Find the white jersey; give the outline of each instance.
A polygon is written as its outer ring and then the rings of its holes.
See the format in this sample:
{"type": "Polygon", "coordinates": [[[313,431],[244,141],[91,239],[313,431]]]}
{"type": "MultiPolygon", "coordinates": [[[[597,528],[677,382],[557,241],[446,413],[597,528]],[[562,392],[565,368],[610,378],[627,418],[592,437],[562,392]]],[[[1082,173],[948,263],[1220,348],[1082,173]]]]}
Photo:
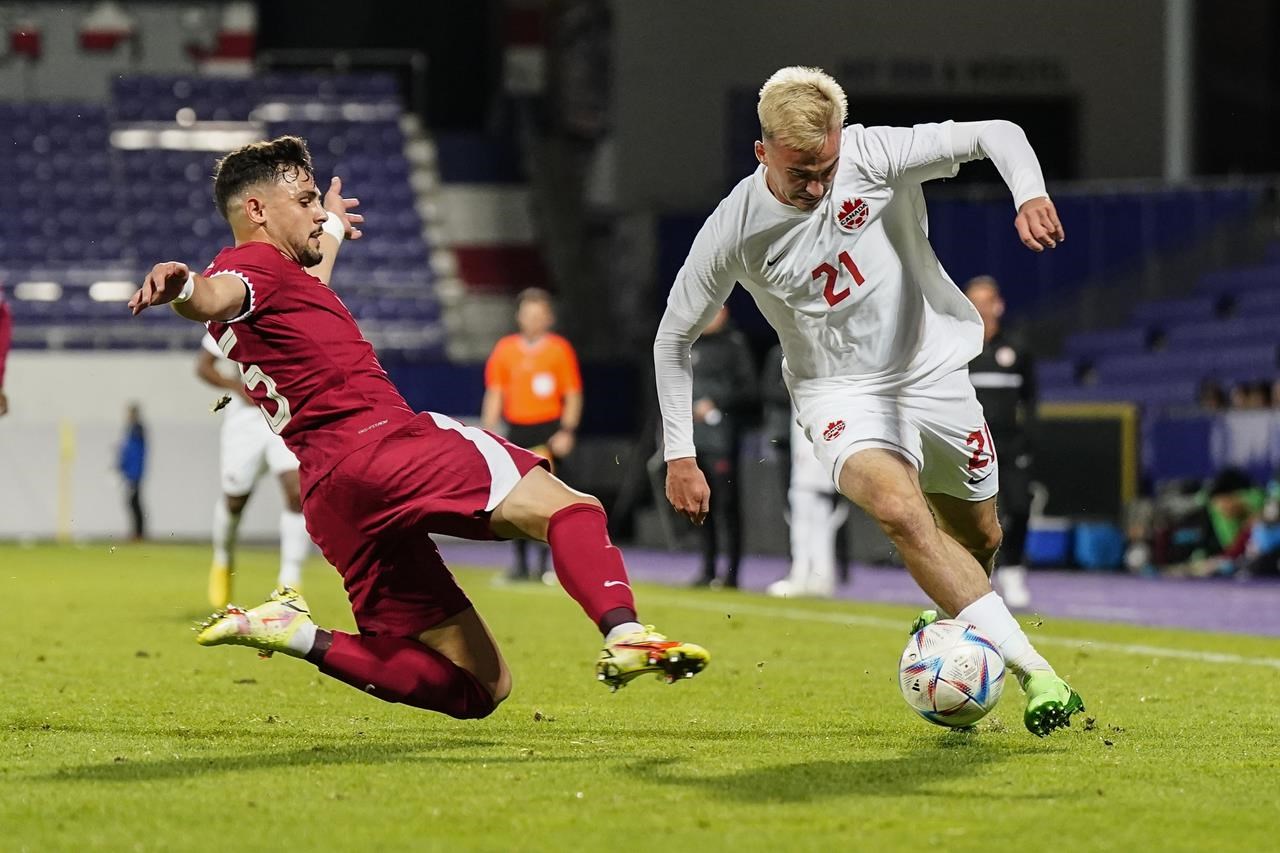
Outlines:
{"type": "MultiPolygon", "coordinates": [[[[236,392],[228,392],[231,401],[219,412],[223,418],[220,435],[220,462],[222,490],[226,495],[248,495],[262,474],[268,471],[278,474],[299,469],[298,462],[281,437],[273,432],[259,408],[248,403],[236,392]]],[[[218,358],[217,369],[239,376],[241,372],[240,365],[225,356],[211,336],[206,334],[202,338],[202,347],[218,358]]]]}
{"type": "MultiPolygon", "coordinates": [[[[265,419],[258,408],[246,402],[240,394],[227,390],[226,395],[231,399],[220,412],[223,418],[222,432],[252,431],[252,435],[257,436],[260,426],[266,427],[265,419]]],[[[240,366],[225,355],[210,335],[206,334],[201,337],[202,347],[216,358],[216,369],[228,376],[240,377],[241,371],[240,366]]]]}
{"type": "Polygon", "coordinates": [[[1006,121],[915,125],[910,128],[849,126],[842,133],[839,164],[832,187],[817,207],[807,212],[778,201],[766,186],[764,165],[737,185],[704,223],[674,284],[655,344],[655,362],[665,430],[667,459],[693,456],[688,347],[730,294],[735,282],[743,285],[778,335],[784,354],[784,375],[793,393],[799,383],[819,387],[827,382],[875,394],[934,379],[966,365],[982,349],[982,322],[974,307],[949,278],[930,246],[922,181],[955,176],[959,163],[989,155],[1012,190],[1016,206],[1046,194],[1039,165],[1020,128],[1006,121]]]}

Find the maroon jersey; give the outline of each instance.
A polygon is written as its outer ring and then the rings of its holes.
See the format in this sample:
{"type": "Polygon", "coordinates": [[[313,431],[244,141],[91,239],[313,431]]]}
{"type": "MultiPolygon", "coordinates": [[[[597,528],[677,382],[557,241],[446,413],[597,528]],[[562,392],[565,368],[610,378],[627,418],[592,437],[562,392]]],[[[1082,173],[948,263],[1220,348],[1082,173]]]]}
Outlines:
{"type": "Polygon", "coordinates": [[[413,419],[414,414],[379,363],[372,347],[363,337],[349,311],[331,289],[267,242],[251,242],[222,250],[203,275],[232,275],[244,281],[249,291],[246,312],[230,321],[211,321],[207,327],[223,353],[240,365],[246,390],[299,461],[303,494],[347,455],[413,419]]]}

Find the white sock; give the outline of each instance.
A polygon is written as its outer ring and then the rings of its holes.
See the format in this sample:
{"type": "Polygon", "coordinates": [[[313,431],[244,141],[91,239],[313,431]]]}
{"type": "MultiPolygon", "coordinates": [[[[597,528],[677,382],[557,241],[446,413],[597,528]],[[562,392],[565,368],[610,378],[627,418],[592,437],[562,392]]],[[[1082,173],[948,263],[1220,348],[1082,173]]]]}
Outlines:
{"type": "Polygon", "coordinates": [[[277,586],[297,588],[300,583],[303,563],[308,553],[311,543],[307,530],[303,514],[284,510],[280,518],[280,550],[281,562],[277,586]]]}
{"type": "Polygon", "coordinates": [[[644,632],[644,626],[637,622],[627,622],[615,626],[606,636],[604,641],[606,645],[614,643],[621,637],[631,633],[644,632]]]}
{"type": "Polygon", "coordinates": [[[227,566],[231,565],[232,553],[235,549],[241,515],[231,513],[227,507],[225,496],[220,496],[215,503],[212,533],[213,559],[216,564],[227,566]]]}
{"type": "Polygon", "coordinates": [[[313,621],[307,620],[287,641],[288,652],[295,656],[301,658],[306,656],[314,646],[317,628],[313,621]]]}
{"type": "Polygon", "coordinates": [[[1036,651],[1023,631],[998,594],[993,591],[972,602],[955,616],[958,621],[971,623],[995,643],[1004,658],[1007,665],[1022,682],[1029,673],[1040,670],[1054,671],[1046,660],[1036,651]]]}

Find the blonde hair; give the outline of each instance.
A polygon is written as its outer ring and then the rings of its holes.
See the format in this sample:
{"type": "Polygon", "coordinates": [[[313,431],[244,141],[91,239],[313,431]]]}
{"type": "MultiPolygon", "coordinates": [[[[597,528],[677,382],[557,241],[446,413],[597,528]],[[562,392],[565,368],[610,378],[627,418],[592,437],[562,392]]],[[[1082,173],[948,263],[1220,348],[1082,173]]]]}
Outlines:
{"type": "Polygon", "coordinates": [[[821,151],[831,127],[842,127],[847,117],[847,97],[838,83],[820,68],[789,66],[778,70],[765,82],[759,93],[758,112],[763,138],[777,142],[786,147],[805,152],[821,151]]]}

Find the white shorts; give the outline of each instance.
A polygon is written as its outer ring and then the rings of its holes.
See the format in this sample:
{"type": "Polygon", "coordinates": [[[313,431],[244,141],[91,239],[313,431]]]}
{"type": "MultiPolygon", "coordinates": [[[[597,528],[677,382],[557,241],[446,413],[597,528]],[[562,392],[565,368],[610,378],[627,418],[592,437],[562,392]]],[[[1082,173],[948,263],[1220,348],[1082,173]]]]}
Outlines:
{"type": "Polygon", "coordinates": [[[966,500],[981,501],[997,494],[998,464],[995,447],[965,367],[930,383],[904,387],[888,393],[869,393],[838,379],[797,380],[792,389],[799,424],[814,443],[815,455],[836,484],[845,460],[862,449],[881,448],[896,451],[916,465],[924,493],[939,493],[966,500]]]}
{"type": "Polygon", "coordinates": [[[247,408],[227,414],[221,430],[221,483],[224,494],[237,497],[249,494],[260,477],[268,471],[277,475],[298,469],[298,462],[281,437],[272,432],[262,414],[255,408],[247,408]]]}

